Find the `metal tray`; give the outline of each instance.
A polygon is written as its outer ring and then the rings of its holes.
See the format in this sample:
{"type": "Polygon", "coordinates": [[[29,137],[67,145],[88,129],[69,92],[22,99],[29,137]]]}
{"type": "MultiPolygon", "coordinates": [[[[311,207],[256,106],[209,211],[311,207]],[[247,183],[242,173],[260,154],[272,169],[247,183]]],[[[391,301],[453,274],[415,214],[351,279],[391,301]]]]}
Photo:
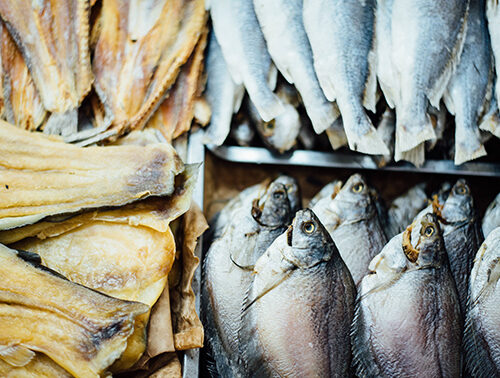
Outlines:
{"type": "Polygon", "coordinates": [[[207,145],[207,149],[220,159],[233,162],[244,163],[296,166],[303,166],[373,170],[408,172],[469,176],[500,177],[500,164],[485,162],[470,162],[457,166],[450,160],[427,160],[422,167],[418,168],[409,163],[404,162],[392,163],[382,168],[378,167],[376,162],[372,156],[349,152],[344,153],[312,151],[306,150],[298,150],[282,155],[275,154],[265,148],[259,147],[250,147],[228,146],[224,146],[217,147],[207,145]]]}

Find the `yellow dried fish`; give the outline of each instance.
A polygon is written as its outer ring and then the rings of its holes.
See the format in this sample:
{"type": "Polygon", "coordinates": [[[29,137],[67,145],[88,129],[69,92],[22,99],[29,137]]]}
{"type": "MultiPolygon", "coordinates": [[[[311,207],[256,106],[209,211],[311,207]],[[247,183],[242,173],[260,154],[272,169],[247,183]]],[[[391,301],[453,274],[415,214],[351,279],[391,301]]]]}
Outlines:
{"type": "Polygon", "coordinates": [[[42,352],[70,373],[80,377],[98,377],[120,356],[127,346],[127,338],[133,333],[135,317],[147,311],[148,307],[141,303],[125,301],[107,296],[73,283],[38,265],[33,253],[18,253],[4,246],[0,246],[0,359],[14,366],[26,366],[35,356],[34,351],[42,352]]]}
{"type": "Polygon", "coordinates": [[[158,129],[162,133],[166,140],[170,142],[190,129],[194,117],[195,109],[195,101],[200,94],[200,82],[202,78],[204,50],[206,45],[207,33],[204,32],[190,58],[182,67],[174,85],[168,92],[167,97],[160,106],[148,123],[147,127],[152,127],[158,129]]]}
{"type": "Polygon", "coordinates": [[[4,100],[5,112],[5,117],[7,121],[19,127],[29,130],[37,130],[43,123],[47,114],[27,66],[19,50],[12,39],[3,22],[0,20],[0,50],[2,69],[2,92],[4,100]]]}
{"type": "Polygon", "coordinates": [[[94,53],[93,66],[95,77],[95,88],[107,113],[107,120],[112,120],[112,128],[118,136],[132,129],[139,129],[143,127],[164,98],[166,92],[173,84],[181,66],[188,60],[206,24],[206,14],[203,0],[148,0],[141,3],[137,0],[103,0],[98,23],[100,32],[94,53]]]}
{"type": "Polygon", "coordinates": [[[174,178],[184,170],[184,165],[172,147],[167,144],[153,144],[145,146],[128,145],[124,146],[92,147],[82,148],[67,144],[39,133],[30,133],[0,120],[0,229],[9,229],[36,222],[49,215],[74,212],[81,209],[108,206],[119,206],[152,195],[170,195],[175,191],[174,178]]]}
{"type": "Polygon", "coordinates": [[[41,0],[37,1],[27,0],[0,0],[0,14],[12,36],[19,48],[26,62],[44,105],[45,109],[52,113],[43,131],[54,134],[70,135],[77,132],[78,107],[84,97],[90,90],[93,78],[91,70],[88,39],[89,35],[89,0],[75,0],[57,1],[41,0]]]}
{"type": "Polygon", "coordinates": [[[0,359],[0,376],[4,378],[30,378],[34,377],[41,378],[71,378],[72,376],[65,370],[45,355],[37,352],[35,356],[26,366],[15,367],[0,359]]]}

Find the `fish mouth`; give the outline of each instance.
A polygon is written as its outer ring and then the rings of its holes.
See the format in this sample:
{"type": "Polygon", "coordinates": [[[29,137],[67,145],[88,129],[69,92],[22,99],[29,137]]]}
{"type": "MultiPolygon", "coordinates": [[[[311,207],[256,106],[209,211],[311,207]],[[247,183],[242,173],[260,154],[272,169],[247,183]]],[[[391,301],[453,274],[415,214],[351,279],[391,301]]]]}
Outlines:
{"type": "Polygon", "coordinates": [[[410,262],[414,263],[417,261],[420,251],[411,245],[411,234],[413,227],[413,223],[407,227],[403,234],[402,248],[404,253],[406,257],[410,262]]]}
{"type": "Polygon", "coordinates": [[[287,230],[286,233],[286,237],[288,246],[292,247],[293,230],[293,226],[291,225],[290,225],[287,230]]]}

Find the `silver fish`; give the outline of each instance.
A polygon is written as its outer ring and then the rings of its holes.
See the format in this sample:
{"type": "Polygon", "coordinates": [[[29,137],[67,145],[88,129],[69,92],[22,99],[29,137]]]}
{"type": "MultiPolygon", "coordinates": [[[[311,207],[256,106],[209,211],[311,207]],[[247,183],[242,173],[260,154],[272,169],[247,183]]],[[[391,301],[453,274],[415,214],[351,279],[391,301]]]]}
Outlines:
{"type": "MultiPolygon", "coordinates": [[[[203,266],[204,284],[202,288],[202,304],[204,311],[206,334],[206,339],[212,354],[219,374],[224,377],[239,376],[243,373],[238,366],[238,338],[237,331],[239,327],[241,304],[251,279],[251,270],[257,259],[286,228],[290,223],[293,217],[291,210],[291,202],[298,202],[297,198],[289,202],[287,188],[282,183],[272,182],[266,193],[259,199],[255,200],[253,205],[248,207],[235,209],[231,214],[231,218],[226,226],[222,235],[212,243],[206,255],[203,266]]],[[[289,193],[298,193],[298,189],[292,187],[289,193]]]]}
{"type": "Polygon", "coordinates": [[[255,130],[248,118],[239,119],[237,118],[231,128],[230,135],[237,143],[240,146],[248,147],[251,143],[255,136],[255,130]]]}
{"type": "Polygon", "coordinates": [[[268,81],[270,73],[273,69],[265,41],[255,14],[252,0],[212,0],[209,4],[213,27],[230,73],[234,81],[238,84],[243,84],[261,116],[264,121],[270,121],[284,111],[282,103],[272,91],[275,83],[270,86],[268,81]]]}
{"type": "Polygon", "coordinates": [[[484,240],[481,229],[481,225],[476,213],[470,189],[465,180],[459,179],[453,187],[441,211],[443,236],[447,253],[459,296],[462,311],[464,312],[468,297],[468,282],[473,263],[473,259],[475,254],[484,240]]]}
{"type": "Polygon", "coordinates": [[[356,0],[343,1],[339,0],[304,0],[303,16],[305,28],[311,44],[317,76],[327,99],[331,101],[336,100],[341,113],[349,147],[353,150],[370,154],[387,154],[388,150],[376,131],[365,111],[363,104],[370,110],[375,111],[376,97],[376,87],[374,59],[376,55],[371,54],[374,24],[374,12],[375,0],[360,1],[356,0]]]}
{"type": "Polygon", "coordinates": [[[378,209],[373,197],[372,190],[368,186],[362,176],[354,173],[347,181],[342,188],[334,197],[328,196],[318,201],[312,209],[331,235],[356,284],[358,284],[368,271],[368,266],[372,258],[381,251],[387,240],[383,227],[378,215],[378,209]]]}
{"type": "Polygon", "coordinates": [[[370,263],[370,269],[373,273],[365,276],[359,287],[351,333],[354,363],[356,374],[361,377],[459,377],[461,372],[461,333],[462,322],[458,297],[448,262],[437,217],[429,212],[421,220],[421,229],[416,247],[409,244],[407,233],[396,235],[370,263]]]}
{"type": "Polygon", "coordinates": [[[495,198],[489,205],[486,211],[482,221],[482,227],[483,235],[486,237],[496,228],[500,226],[500,192],[495,198]]]}
{"type": "Polygon", "coordinates": [[[467,161],[486,155],[486,151],[482,143],[478,125],[479,119],[492,95],[492,83],[494,71],[493,63],[485,13],[485,1],[471,1],[467,21],[467,31],[463,49],[458,66],[449,83],[447,91],[444,96],[446,106],[450,112],[455,115],[455,164],[459,165],[467,161]]]}
{"type": "Polygon", "coordinates": [[[499,282],[500,276],[500,228],[496,228],[488,236],[478,251],[474,261],[474,265],[471,273],[469,290],[470,294],[470,300],[466,317],[464,337],[465,364],[468,373],[473,377],[496,377],[500,375],[500,316],[498,304],[500,300],[499,282]]]}
{"type": "Polygon", "coordinates": [[[397,117],[396,134],[396,152],[400,154],[411,150],[427,140],[435,138],[435,132],[430,117],[427,112],[428,102],[437,108],[449,81],[452,73],[458,62],[462,49],[464,40],[469,0],[394,0],[392,11],[392,60],[398,80],[399,97],[395,100],[397,117]]]}
{"type": "Polygon", "coordinates": [[[289,83],[295,85],[302,98],[307,113],[317,134],[326,130],[335,120],[340,115],[336,106],[328,101],[324,95],[315,73],[312,52],[304,27],[302,14],[303,0],[277,0],[273,1],[263,0],[253,0],[256,14],[267,42],[269,52],[278,69],[289,83]]]}
{"type": "Polygon", "coordinates": [[[210,37],[206,62],[207,82],[205,92],[205,97],[211,108],[211,120],[204,137],[204,142],[209,144],[222,145],[230,131],[231,121],[233,114],[239,109],[244,93],[244,88],[242,84],[236,84],[232,79],[218,43],[214,32],[212,32],[210,37]]]}
{"type": "Polygon", "coordinates": [[[349,329],[352,318],[355,293],[355,287],[349,272],[329,234],[311,210],[307,209],[298,212],[291,227],[275,241],[257,262],[254,271],[254,278],[243,308],[243,325],[239,333],[241,340],[240,349],[246,376],[259,377],[348,377],[351,354],[350,348],[349,329]]]}
{"type": "MultiPolygon", "coordinates": [[[[489,32],[491,40],[491,45],[492,51],[494,55],[496,64],[496,73],[498,78],[500,75],[500,9],[500,5],[498,0],[486,0],[486,13],[488,21],[489,32]]],[[[495,89],[497,104],[500,103],[500,81],[497,79],[495,89]]]]}
{"type": "Polygon", "coordinates": [[[280,153],[283,153],[293,148],[296,144],[301,126],[301,121],[299,113],[294,104],[299,101],[295,99],[298,95],[290,93],[289,86],[282,84],[277,88],[277,94],[284,106],[284,111],[275,118],[267,122],[263,121],[254,105],[250,101],[248,104],[249,114],[255,126],[258,133],[266,145],[280,153]]]}
{"type": "Polygon", "coordinates": [[[407,226],[411,224],[413,220],[423,208],[427,206],[428,200],[425,191],[426,183],[421,183],[411,188],[400,196],[393,200],[388,210],[388,227],[386,230],[387,237],[390,238],[404,231],[407,226]]]}

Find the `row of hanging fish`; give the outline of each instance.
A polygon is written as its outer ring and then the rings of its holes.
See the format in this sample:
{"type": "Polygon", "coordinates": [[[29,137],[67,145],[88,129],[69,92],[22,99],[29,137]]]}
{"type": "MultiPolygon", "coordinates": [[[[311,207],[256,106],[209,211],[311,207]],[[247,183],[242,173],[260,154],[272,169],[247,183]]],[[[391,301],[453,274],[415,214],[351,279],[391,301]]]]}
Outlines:
{"type": "Polygon", "coordinates": [[[198,124],[206,124],[210,117],[209,107],[200,95],[204,85],[203,62],[207,33],[207,18],[203,0],[122,1],[110,0],[91,1],[75,0],[56,2],[22,0],[18,1],[0,1],[0,116],[16,126],[30,130],[42,130],[46,133],[62,135],[66,141],[87,145],[103,140],[113,141],[128,132],[146,127],[158,129],[168,142],[190,129],[195,114],[198,124]]]}
{"type": "Polygon", "coordinates": [[[487,155],[483,143],[491,134],[500,137],[498,104],[500,85],[495,78],[495,61],[500,62],[500,8],[497,0],[447,0],[439,2],[432,0],[409,1],[405,0],[319,0],[268,1],[262,0],[223,0],[208,2],[213,28],[208,47],[206,97],[212,108],[212,120],[206,134],[206,143],[221,145],[229,134],[232,116],[240,107],[246,90],[249,100],[248,116],[266,143],[281,153],[293,147],[299,134],[300,124],[296,102],[300,101],[317,135],[325,131],[334,149],[347,145],[352,150],[396,160],[407,160],[420,167],[425,160],[425,149],[431,149],[443,136],[445,108],[454,118],[454,161],[458,164],[487,155]],[[282,93],[281,86],[295,85],[297,101],[282,93]],[[264,132],[259,131],[261,123],[268,129],[264,132]],[[276,80],[278,70],[284,80],[276,80]]]}
{"type": "Polygon", "coordinates": [[[394,200],[388,208],[378,194],[358,173],[343,183],[337,180],[324,187],[308,204],[309,208],[301,211],[300,187],[292,177],[284,176],[247,188],[225,206],[211,221],[211,243],[203,261],[202,314],[206,332],[206,366],[212,376],[232,377],[265,376],[349,376],[352,367],[359,377],[426,376],[459,377],[463,368],[476,377],[497,376],[500,371],[500,338],[497,306],[500,252],[500,205],[496,199],[488,209],[481,224],[475,209],[469,186],[462,178],[453,186],[446,183],[429,200],[423,184],[419,184],[394,200]],[[483,244],[483,230],[488,237],[483,244]]]}

